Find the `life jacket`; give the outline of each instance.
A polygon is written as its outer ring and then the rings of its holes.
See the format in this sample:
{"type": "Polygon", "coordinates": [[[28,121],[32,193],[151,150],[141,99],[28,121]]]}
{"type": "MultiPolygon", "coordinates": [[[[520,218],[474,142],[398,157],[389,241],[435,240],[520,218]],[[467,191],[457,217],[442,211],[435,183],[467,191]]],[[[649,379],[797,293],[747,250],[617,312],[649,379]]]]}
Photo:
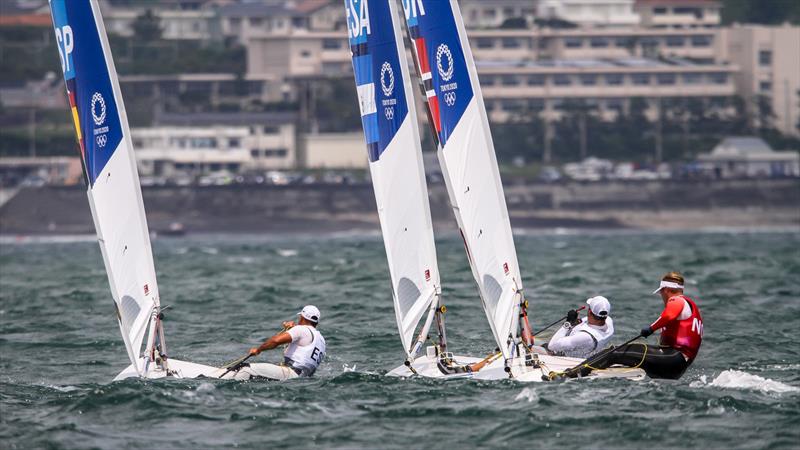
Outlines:
{"type": "Polygon", "coordinates": [[[293,369],[301,376],[311,376],[315,371],[324,358],[326,350],[326,345],[325,340],[316,328],[308,325],[297,325],[305,328],[311,332],[312,336],[312,342],[304,346],[298,345],[296,341],[290,344],[284,353],[284,363],[293,369]]]}
{"type": "Polygon", "coordinates": [[[703,331],[703,325],[700,311],[696,304],[688,297],[680,295],[685,301],[684,310],[678,318],[670,322],[662,328],[660,340],[660,345],[671,347],[680,351],[688,358],[689,362],[693,361],[696,357],[702,341],[703,331]]]}
{"type": "Polygon", "coordinates": [[[606,319],[604,326],[591,325],[585,321],[572,328],[568,336],[574,336],[578,333],[587,333],[592,339],[594,343],[593,347],[590,349],[583,348],[562,352],[564,356],[586,358],[595,354],[603,350],[607,346],[614,334],[614,328],[613,321],[610,317],[606,319]]]}

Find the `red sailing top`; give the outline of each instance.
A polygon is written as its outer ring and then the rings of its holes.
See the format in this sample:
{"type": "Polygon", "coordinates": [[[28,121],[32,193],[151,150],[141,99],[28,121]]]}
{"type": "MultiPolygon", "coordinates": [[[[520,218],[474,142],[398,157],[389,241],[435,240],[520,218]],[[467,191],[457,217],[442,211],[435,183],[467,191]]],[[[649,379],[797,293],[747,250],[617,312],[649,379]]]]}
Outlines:
{"type": "Polygon", "coordinates": [[[651,330],[657,330],[663,328],[661,335],[660,344],[678,349],[691,361],[695,359],[702,341],[703,331],[703,325],[700,311],[694,301],[684,295],[676,295],[668,300],[666,305],[658,320],[651,325],[651,330]]]}

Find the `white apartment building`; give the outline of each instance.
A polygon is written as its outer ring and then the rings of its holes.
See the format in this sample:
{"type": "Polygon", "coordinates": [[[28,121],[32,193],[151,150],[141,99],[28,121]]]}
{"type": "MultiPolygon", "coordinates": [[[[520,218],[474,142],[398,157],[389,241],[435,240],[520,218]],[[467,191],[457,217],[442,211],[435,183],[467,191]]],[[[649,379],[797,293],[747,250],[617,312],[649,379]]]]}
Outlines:
{"type": "Polygon", "coordinates": [[[721,5],[719,1],[711,0],[636,0],[634,10],[641,18],[640,24],[645,27],[658,28],[717,28],[721,21],[721,5]]]}
{"type": "Polygon", "coordinates": [[[265,113],[261,114],[212,114],[170,115],[160,118],[160,126],[132,129],[132,137],[140,171],[143,176],[196,176],[214,173],[227,173],[232,174],[249,171],[296,168],[297,155],[294,119],[286,115],[265,113]]]}
{"type": "Polygon", "coordinates": [[[182,8],[180,3],[167,5],[163,4],[144,2],[132,2],[129,7],[111,6],[106,2],[101,3],[104,22],[107,32],[127,37],[133,36],[133,22],[140,16],[149,10],[158,18],[162,31],[162,38],[166,40],[201,40],[216,39],[220,38],[219,22],[217,12],[212,7],[203,7],[202,3],[211,3],[209,2],[190,2],[182,8]]]}
{"type": "Polygon", "coordinates": [[[783,26],[736,25],[718,30],[719,40],[719,52],[722,58],[741,68],[735,76],[736,92],[745,98],[752,116],[757,117],[757,100],[760,96],[767,101],[776,117],[773,125],[783,133],[799,136],[800,132],[797,127],[800,115],[800,41],[800,26],[782,25],[783,26]]]}
{"type": "Polygon", "coordinates": [[[470,28],[499,28],[510,19],[523,19],[525,23],[529,26],[533,24],[536,17],[535,1],[531,0],[495,0],[491,1],[471,0],[464,0],[460,2],[461,11],[466,26],[470,28]]]}
{"type": "Polygon", "coordinates": [[[628,27],[637,25],[640,19],[638,14],[634,12],[634,0],[539,0],[536,3],[537,7],[536,11],[539,18],[548,19],[561,19],[583,27],[628,27]]]}

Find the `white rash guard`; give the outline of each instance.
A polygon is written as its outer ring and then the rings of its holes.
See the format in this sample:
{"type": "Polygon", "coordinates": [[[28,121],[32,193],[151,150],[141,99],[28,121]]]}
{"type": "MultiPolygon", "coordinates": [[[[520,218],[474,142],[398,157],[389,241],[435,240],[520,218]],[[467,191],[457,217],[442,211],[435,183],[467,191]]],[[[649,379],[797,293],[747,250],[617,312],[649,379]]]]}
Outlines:
{"type": "Polygon", "coordinates": [[[590,325],[587,320],[573,327],[567,322],[553,335],[548,344],[548,350],[559,355],[574,357],[586,358],[604,349],[614,334],[613,320],[609,316],[603,326],[590,325]]]}
{"type": "Polygon", "coordinates": [[[289,345],[284,353],[284,360],[285,364],[293,368],[300,376],[311,376],[315,371],[324,358],[326,350],[326,344],[323,337],[315,327],[304,325],[298,325],[286,331],[292,338],[292,343],[289,345]]]}

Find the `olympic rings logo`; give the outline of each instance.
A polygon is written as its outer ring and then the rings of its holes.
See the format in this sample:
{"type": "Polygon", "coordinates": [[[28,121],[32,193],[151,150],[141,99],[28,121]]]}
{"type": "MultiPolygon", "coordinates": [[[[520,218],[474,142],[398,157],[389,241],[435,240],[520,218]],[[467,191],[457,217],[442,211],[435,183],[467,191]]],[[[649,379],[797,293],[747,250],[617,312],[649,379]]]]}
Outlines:
{"type": "Polygon", "coordinates": [[[104,148],[107,143],[108,139],[107,134],[103,134],[96,136],[95,140],[96,140],[97,145],[102,148],[103,146],[104,148]]]}
{"type": "Polygon", "coordinates": [[[455,103],[456,99],[456,93],[451,91],[452,92],[447,92],[443,94],[444,100],[447,105],[452,107],[455,103]]]}
{"type": "Polygon", "coordinates": [[[390,107],[386,107],[385,110],[385,116],[387,120],[392,120],[394,117],[394,108],[390,107]]]}

